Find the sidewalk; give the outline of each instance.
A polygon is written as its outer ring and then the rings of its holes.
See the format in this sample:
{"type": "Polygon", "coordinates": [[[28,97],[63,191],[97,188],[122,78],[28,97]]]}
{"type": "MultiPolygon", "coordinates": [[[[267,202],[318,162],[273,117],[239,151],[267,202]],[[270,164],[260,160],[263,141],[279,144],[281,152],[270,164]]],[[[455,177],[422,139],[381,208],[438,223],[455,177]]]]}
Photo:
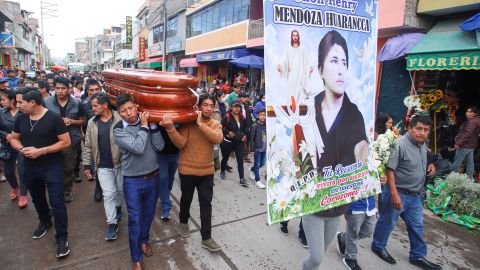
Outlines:
{"type": "MultiPolygon", "coordinates": [[[[266,226],[265,191],[255,187],[251,180],[249,189],[242,187],[238,184],[236,168],[233,173],[227,173],[227,180],[221,181],[217,172],[215,179],[213,204],[212,237],[223,247],[223,251],[217,254],[212,254],[201,248],[201,238],[198,231],[200,222],[198,200],[196,195],[192,204],[190,227],[192,234],[186,240],[175,231],[178,224],[178,204],[180,197],[179,182],[177,177],[172,193],[174,204],[171,221],[166,223],[159,219],[159,206],[151,231],[150,238],[154,248],[154,256],[145,259],[145,269],[301,269],[301,263],[307,253],[298,240],[298,219],[289,223],[290,234],[286,237],[280,233],[278,225],[266,226]]],[[[16,202],[9,201],[8,194],[10,188],[7,182],[0,184],[0,270],[17,269],[131,269],[127,232],[127,218],[120,225],[119,239],[112,242],[106,242],[103,237],[106,228],[103,203],[93,202],[94,182],[83,181],[73,186],[75,200],[67,205],[69,218],[69,238],[71,245],[71,255],[65,259],[59,260],[55,259],[54,230],[50,230],[45,237],[39,240],[31,240],[31,235],[38,222],[32,202],[26,209],[20,210],[16,202]]],[[[425,209],[425,237],[429,250],[428,258],[443,265],[445,269],[480,269],[480,238],[467,230],[453,224],[445,223],[425,209]]],[[[408,259],[409,244],[405,227],[401,220],[399,225],[393,233],[389,242],[388,250],[397,260],[397,265],[391,266],[377,258],[370,250],[371,239],[359,240],[359,264],[365,269],[419,269],[409,264],[408,259]]],[[[334,244],[328,249],[325,262],[320,269],[345,269],[337,252],[334,244]]],[[[250,163],[245,163],[245,170],[248,174],[250,163]]],[[[341,229],[346,225],[342,218],[341,229]]],[[[233,166],[235,162],[232,158],[229,163],[233,166]]],[[[126,206],[122,209],[126,215],[126,206]]]]}

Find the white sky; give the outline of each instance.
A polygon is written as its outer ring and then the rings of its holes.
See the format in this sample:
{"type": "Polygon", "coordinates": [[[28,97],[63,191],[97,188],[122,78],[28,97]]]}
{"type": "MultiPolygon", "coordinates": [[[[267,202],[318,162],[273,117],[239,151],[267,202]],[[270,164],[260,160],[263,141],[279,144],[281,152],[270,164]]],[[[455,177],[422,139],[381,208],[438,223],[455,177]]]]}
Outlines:
{"type": "MultiPolygon", "coordinates": [[[[125,16],[130,16],[134,17],[138,14],[138,10],[145,0],[41,0],[50,3],[57,4],[57,18],[44,19],[45,27],[44,35],[46,43],[50,49],[53,57],[59,57],[64,58],[68,52],[74,53],[74,44],[76,40],[80,40],[87,36],[93,36],[102,33],[104,28],[108,28],[111,26],[118,26],[125,23],[125,16]]],[[[31,16],[38,19],[41,25],[40,6],[40,0],[12,0],[20,3],[20,8],[35,13],[31,16]]]]}

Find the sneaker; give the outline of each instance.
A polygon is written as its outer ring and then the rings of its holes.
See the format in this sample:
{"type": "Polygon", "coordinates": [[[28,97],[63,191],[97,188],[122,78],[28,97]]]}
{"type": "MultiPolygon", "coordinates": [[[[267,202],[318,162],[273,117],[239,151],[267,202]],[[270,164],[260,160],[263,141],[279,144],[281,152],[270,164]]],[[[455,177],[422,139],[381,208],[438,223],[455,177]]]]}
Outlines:
{"type": "Polygon", "coordinates": [[[247,181],[243,178],[241,179],[240,179],[239,183],[241,186],[248,187],[249,185],[247,181]]]}
{"type": "Polygon", "coordinates": [[[251,180],[255,180],[255,175],[254,171],[250,171],[250,175],[249,176],[251,180]]]}
{"type": "Polygon", "coordinates": [[[203,239],[201,247],[206,249],[210,251],[211,252],[217,252],[221,250],[221,248],[211,237],[210,239],[204,240],[203,239]]]}
{"type": "Polygon", "coordinates": [[[226,167],[226,171],[231,172],[232,172],[233,168],[227,164],[226,167]]]}
{"type": "Polygon", "coordinates": [[[265,189],[267,187],[261,182],[263,181],[259,180],[255,182],[255,186],[261,189],[265,189]]]}
{"type": "Polygon", "coordinates": [[[303,248],[308,249],[308,245],[307,240],[305,236],[306,235],[299,235],[299,240],[303,248]]]}
{"type": "Polygon", "coordinates": [[[171,217],[170,214],[170,209],[164,209],[163,208],[162,213],[160,218],[164,221],[169,221],[171,217]]]}
{"type": "Polygon", "coordinates": [[[6,182],[7,180],[3,174],[1,177],[0,175],[0,182],[6,182]]]}
{"type": "Polygon", "coordinates": [[[65,202],[65,203],[69,203],[73,201],[74,199],[74,198],[71,192],[67,192],[64,194],[65,202]]]}
{"type": "Polygon", "coordinates": [[[188,237],[190,235],[189,226],[188,228],[188,223],[180,223],[178,229],[179,233],[184,237],[188,237]]]}
{"type": "Polygon", "coordinates": [[[288,235],[288,223],[286,222],[281,222],[280,225],[280,230],[284,235],[288,235]]]}
{"type": "Polygon", "coordinates": [[[10,192],[10,199],[13,201],[17,199],[18,197],[19,189],[18,187],[13,189],[10,192]]]}
{"type": "Polygon", "coordinates": [[[26,196],[20,196],[19,199],[18,205],[20,209],[24,209],[27,206],[28,202],[28,197],[26,196]]]}
{"type": "Polygon", "coordinates": [[[37,228],[32,235],[32,238],[35,239],[39,239],[43,237],[46,233],[48,229],[52,227],[53,223],[52,225],[51,221],[49,222],[43,222],[41,221],[38,226],[37,228]]]}
{"type": "Polygon", "coordinates": [[[97,189],[97,187],[94,192],[94,201],[97,202],[101,202],[103,197],[103,193],[101,189],[97,189]]]}
{"type": "Polygon", "coordinates": [[[57,242],[56,247],[56,256],[57,258],[61,258],[69,255],[70,253],[69,244],[68,240],[61,240],[57,242]]]}
{"type": "Polygon", "coordinates": [[[345,266],[346,266],[348,270],[361,270],[361,267],[357,264],[357,260],[352,260],[345,258],[343,258],[343,262],[345,266]]]}
{"type": "Polygon", "coordinates": [[[226,175],[225,172],[220,172],[220,177],[223,181],[224,180],[226,179],[226,175]]]}
{"type": "Polygon", "coordinates": [[[121,206],[117,206],[119,207],[116,207],[117,212],[116,216],[117,222],[117,224],[121,221],[123,220],[124,216],[121,209],[121,206]]]}
{"type": "Polygon", "coordinates": [[[345,241],[343,237],[343,233],[339,232],[338,231],[336,235],[337,243],[337,249],[338,253],[342,256],[345,256],[345,241]]]}
{"type": "Polygon", "coordinates": [[[110,224],[109,223],[107,232],[105,234],[105,240],[108,241],[112,241],[116,239],[117,239],[118,233],[118,225],[116,224],[110,224]]]}

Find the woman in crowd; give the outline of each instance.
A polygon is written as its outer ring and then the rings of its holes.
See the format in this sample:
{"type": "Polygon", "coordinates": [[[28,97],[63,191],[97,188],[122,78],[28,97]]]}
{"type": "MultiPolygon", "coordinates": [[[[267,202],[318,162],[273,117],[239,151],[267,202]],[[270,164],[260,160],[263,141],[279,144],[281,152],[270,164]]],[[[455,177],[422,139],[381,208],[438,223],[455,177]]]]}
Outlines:
{"type": "Polygon", "coordinates": [[[3,108],[0,112],[0,134],[1,142],[10,155],[10,159],[3,160],[4,168],[4,174],[12,189],[10,193],[10,200],[16,200],[20,196],[18,204],[21,209],[25,208],[28,204],[27,189],[23,180],[23,157],[7,143],[7,140],[14,127],[14,122],[22,112],[16,107],[15,92],[12,90],[6,90],[0,93],[0,102],[3,108]],[[16,169],[17,160],[19,167],[19,183],[17,182],[16,169]]]}

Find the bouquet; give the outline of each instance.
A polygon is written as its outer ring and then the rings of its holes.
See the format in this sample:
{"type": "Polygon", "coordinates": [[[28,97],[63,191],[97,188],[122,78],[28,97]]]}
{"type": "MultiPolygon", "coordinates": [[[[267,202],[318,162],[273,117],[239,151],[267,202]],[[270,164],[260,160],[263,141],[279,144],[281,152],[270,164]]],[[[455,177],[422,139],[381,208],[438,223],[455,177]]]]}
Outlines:
{"type": "Polygon", "coordinates": [[[374,156],[375,160],[380,164],[377,170],[380,177],[385,177],[385,172],[387,164],[391,154],[397,147],[396,134],[391,130],[389,129],[383,134],[378,135],[377,140],[373,143],[374,156]]]}

